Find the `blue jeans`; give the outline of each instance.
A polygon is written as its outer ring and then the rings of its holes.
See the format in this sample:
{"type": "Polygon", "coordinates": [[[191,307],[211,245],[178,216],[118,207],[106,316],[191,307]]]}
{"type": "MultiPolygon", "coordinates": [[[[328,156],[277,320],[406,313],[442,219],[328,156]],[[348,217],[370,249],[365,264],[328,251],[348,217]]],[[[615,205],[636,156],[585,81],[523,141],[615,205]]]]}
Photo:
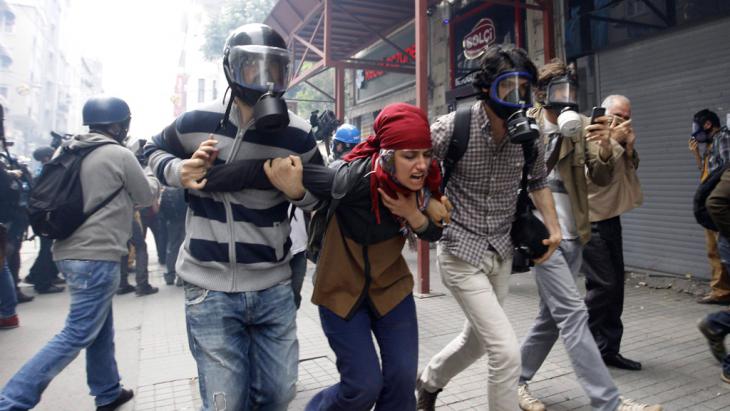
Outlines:
{"type": "Polygon", "coordinates": [[[10,270],[5,262],[0,270],[0,318],[6,318],[14,316],[16,314],[17,298],[15,290],[15,284],[10,270]]]}
{"type": "MultiPolygon", "coordinates": [[[[709,314],[705,319],[711,330],[715,333],[724,336],[730,333],[730,311],[724,310],[709,314]]],[[[730,354],[725,356],[722,362],[723,370],[725,374],[730,375],[730,354]]]]}
{"type": "Polygon", "coordinates": [[[415,303],[411,294],[383,317],[377,319],[367,302],[363,302],[349,320],[344,320],[326,308],[320,306],[320,316],[322,327],[337,358],[337,367],[340,374],[340,382],[316,394],[306,406],[307,411],[323,410],[360,411],[369,410],[375,405],[375,411],[390,411],[415,410],[416,406],[414,393],[417,375],[418,355],[418,333],[415,303]],[[374,346],[371,334],[374,334],[379,346],[382,360],[382,368],[374,346]]]}
{"type": "Polygon", "coordinates": [[[29,361],[10,379],[0,394],[0,411],[21,410],[31,409],[40,401],[42,393],[55,376],[76,358],[82,349],[86,349],[86,361],[87,383],[97,406],[107,405],[117,399],[121,391],[120,379],[114,354],[114,336],[112,306],[112,298],[117,289],[120,277],[118,261],[61,260],[56,264],[65,277],[71,296],[70,309],[64,328],[55,336],[29,361]]]}
{"type": "Polygon", "coordinates": [[[299,351],[296,333],[296,310],[289,281],[261,291],[230,293],[207,290],[186,282],[185,287],[186,321],[190,349],[197,363],[200,391],[203,403],[203,411],[224,410],[286,410],[288,404],[295,396],[298,371],[298,359],[299,351]]]}

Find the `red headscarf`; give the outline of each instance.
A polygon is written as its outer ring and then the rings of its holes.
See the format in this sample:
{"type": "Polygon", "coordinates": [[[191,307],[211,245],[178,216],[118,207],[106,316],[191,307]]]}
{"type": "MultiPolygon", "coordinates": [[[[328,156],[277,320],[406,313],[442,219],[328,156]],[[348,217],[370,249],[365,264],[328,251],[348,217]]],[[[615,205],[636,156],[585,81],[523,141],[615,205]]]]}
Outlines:
{"type": "MultiPolygon", "coordinates": [[[[346,162],[365,157],[371,157],[372,167],[373,172],[370,178],[370,185],[372,208],[376,216],[376,221],[380,223],[379,207],[378,203],[379,199],[378,188],[382,189],[390,196],[395,197],[398,192],[405,195],[413,193],[409,189],[400,184],[382,167],[378,165],[380,150],[385,149],[399,150],[430,149],[432,146],[430,128],[427,116],[420,108],[406,103],[396,103],[385,106],[375,120],[373,128],[375,133],[359,144],[343,158],[346,162]]],[[[425,187],[435,198],[440,199],[441,195],[440,191],[441,177],[440,169],[436,160],[432,160],[425,182],[425,187]]]]}

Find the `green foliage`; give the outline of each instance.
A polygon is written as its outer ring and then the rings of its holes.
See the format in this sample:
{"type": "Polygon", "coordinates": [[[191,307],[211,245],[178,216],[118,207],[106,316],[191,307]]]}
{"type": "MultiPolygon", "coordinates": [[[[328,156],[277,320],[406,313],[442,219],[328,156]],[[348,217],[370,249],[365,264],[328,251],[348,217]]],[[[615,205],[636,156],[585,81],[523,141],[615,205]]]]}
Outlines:
{"type": "Polygon", "coordinates": [[[215,60],[221,57],[224,44],[227,37],[232,30],[244,24],[251,23],[262,23],[269,13],[277,0],[226,0],[224,4],[215,12],[212,14],[211,19],[207,24],[205,30],[205,42],[202,48],[205,58],[209,60],[215,60]]]}

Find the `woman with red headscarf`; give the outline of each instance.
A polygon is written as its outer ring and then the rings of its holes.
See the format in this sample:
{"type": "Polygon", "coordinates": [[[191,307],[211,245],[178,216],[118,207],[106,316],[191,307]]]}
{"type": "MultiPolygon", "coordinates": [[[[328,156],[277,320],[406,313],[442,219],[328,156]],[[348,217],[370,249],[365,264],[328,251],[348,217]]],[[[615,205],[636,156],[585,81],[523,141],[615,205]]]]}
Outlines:
{"type": "MultiPolygon", "coordinates": [[[[447,214],[439,201],[441,177],[438,165],[432,157],[430,130],[426,114],[417,107],[397,102],[384,108],[374,122],[374,134],[357,146],[344,158],[345,162],[335,169],[308,164],[303,167],[298,157],[281,158],[266,162],[264,168],[268,180],[262,183],[259,175],[253,178],[259,182],[251,186],[252,167],[261,167],[256,163],[214,167],[208,172],[205,190],[216,191],[234,190],[245,184],[250,188],[264,188],[271,183],[292,199],[300,198],[308,191],[324,201],[325,206],[317,212],[326,214],[326,231],[318,257],[312,302],[319,306],[322,327],[336,356],[341,379],[339,383],[316,394],[307,406],[307,410],[368,410],[375,406],[379,410],[414,410],[416,406],[414,396],[418,355],[418,334],[416,312],[413,296],[413,277],[401,253],[408,235],[412,233],[424,240],[435,241],[441,237],[441,217],[447,214]],[[373,342],[373,334],[379,346],[380,361],[373,342]],[[426,204],[436,221],[426,215],[426,204]]],[[[201,151],[211,152],[202,145],[201,151]]]]}

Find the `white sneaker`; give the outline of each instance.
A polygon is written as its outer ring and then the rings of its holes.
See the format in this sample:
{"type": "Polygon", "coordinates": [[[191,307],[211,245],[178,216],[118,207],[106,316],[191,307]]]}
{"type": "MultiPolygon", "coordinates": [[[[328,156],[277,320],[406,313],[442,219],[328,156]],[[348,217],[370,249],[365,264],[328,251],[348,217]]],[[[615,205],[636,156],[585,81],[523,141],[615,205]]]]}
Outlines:
{"type": "Polygon", "coordinates": [[[620,403],[616,411],[662,411],[662,406],[658,404],[652,405],[645,404],[629,399],[620,396],[620,403]]]}
{"type": "Polygon", "coordinates": [[[518,387],[519,407],[524,411],[545,411],[546,409],[544,404],[539,400],[533,397],[528,388],[527,384],[520,384],[518,387]]]}

